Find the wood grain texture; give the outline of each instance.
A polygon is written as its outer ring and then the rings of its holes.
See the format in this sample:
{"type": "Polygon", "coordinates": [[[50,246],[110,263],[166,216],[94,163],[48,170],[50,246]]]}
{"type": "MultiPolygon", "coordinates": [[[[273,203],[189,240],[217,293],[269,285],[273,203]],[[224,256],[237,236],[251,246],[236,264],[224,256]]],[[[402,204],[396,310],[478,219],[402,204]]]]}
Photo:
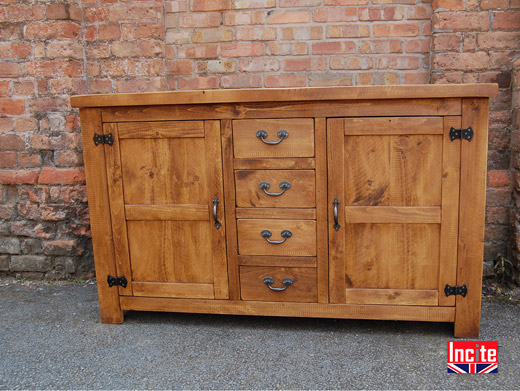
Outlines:
{"type": "Polygon", "coordinates": [[[139,139],[154,138],[167,138],[190,137],[204,137],[204,125],[203,121],[170,121],[166,122],[135,122],[119,123],[119,138],[122,139],[135,138],[139,139]]]}
{"type": "Polygon", "coordinates": [[[316,209],[278,208],[236,208],[236,217],[239,219],[272,219],[293,220],[316,220],[316,209]]]}
{"type": "Polygon", "coordinates": [[[110,210],[105,206],[109,205],[108,189],[106,173],[106,162],[103,148],[94,144],[93,139],[94,133],[103,134],[100,109],[80,109],[81,119],[84,163],[87,185],[88,202],[96,275],[101,319],[103,323],[121,323],[125,320],[120,306],[118,289],[110,288],[106,282],[108,275],[117,275],[113,243],[110,210]]]}
{"type": "Polygon", "coordinates": [[[226,239],[227,249],[228,273],[228,278],[229,296],[231,300],[237,300],[240,298],[239,277],[237,233],[236,223],[235,206],[234,164],[233,153],[233,142],[232,123],[228,120],[221,121],[221,135],[222,151],[223,173],[225,200],[226,239]]]}
{"type": "Polygon", "coordinates": [[[213,284],[178,283],[167,283],[145,282],[134,282],[134,296],[155,297],[187,298],[198,299],[214,299],[214,288],[213,284]]]}
{"type": "Polygon", "coordinates": [[[312,268],[267,267],[247,266],[240,266],[240,276],[241,296],[242,300],[269,301],[300,302],[317,302],[317,282],[316,269],[312,268]],[[283,291],[272,291],[263,281],[266,276],[272,277],[275,281],[272,285],[273,288],[284,288],[282,282],[284,278],[292,278],[294,282],[283,291]]]}
{"type": "Polygon", "coordinates": [[[235,158],[257,158],[262,157],[266,158],[293,157],[314,157],[314,122],[312,118],[294,118],[290,119],[267,119],[233,120],[234,154],[235,158]],[[280,130],[285,130],[290,134],[277,145],[268,145],[255,135],[261,130],[267,131],[268,136],[265,140],[271,142],[276,142],[280,140],[277,134],[280,130]]]}
{"type": "Polygon", "coordinates": [[[455,309],[451,307],[435,307],[380,305],[362,305],[340,304],[273,302],[206,300],[151,298],[127,297],[123,296],[121,300],[121,305],[124,310],[155,311],[222,314],[294,317],[353,319],[393,320],[441,322],[454,322],[455,309]]]}
{"type": "Polygon", "coordinates": [[[430,116],[461,115],[461,98],[448,98],[446,99],[413,99],[340,101],[306,102],[287,102],[282,105],[276,102],[266,103],[246,103],[203,105],[181,105],[107,108],[102,110],[102,117],[104,122],[127,122],[142,121],[144,117],[149,121],[156,121],[226,119],[249,119],[300,118],[315,115],[322,117],[409,116],[412,107],[414,116],[430,116]]]}
{"type": "Polygon", "coordinates": [[[472,127],[476,134],[471,142],[461,143],[461,165],[459,231],[457,281],[457,285],[467,285],[468,293],[466,297],[456,296],[455,337],[466,338],[478,338],[480,331],[481,294],[482,286],[482,264],[484,241],[486,187],[488,118],[489,114],[488,99],[463,99],[462,128],[472,127]]]}
{"type": "Polygon", "coordinates": [[[236,196],[236,201],[237,207],[281,208],[304,208],[315,207],[316,203],[316,183],[315,172],[311,170],[235,170],[236,196]],[[267,193],[279,193],[283,191],[280,187],[281,182],[289,182],[290,188],[286,189],[280,196],[271,196],[265,193],[259,186],[263,182],[267,182],[270,186],[267,193]]]}
{"type": "Polygon", "coordinates": [[[328,223],[329,245],[329,299],[331,303],[345,303],[345,214],[340,212],[345,205],[345,167],[344,127],[342,119],[328,119],[327,123],[328,179],[328,223]],[[338,209],[338,222],[340,226],[339,230],[334,229],[334,207],[333,202],[336,198],[339,202],[338,209]]]}
{"type": "Polygon", "coordinates": [[[240,255],[265,255],[288,256],[316,256],[316,222],[309,220],[285,220],[263,219],[242,219],[237,221],[238,235],[238,246],[240,255]],[[272,234],[270,241],[282,241],[281,232],[289,229],[292,233],[292,237],[286,239],[285,243],[279,244],[272,244],[267,242],[265,238],[260,235],[263,230],[269,230],[272,234]]]}
{"type": "Polygon", "coordinates": [[[421,85],[329,87],[278,89],[210,90],[174,92],[142,93],[127,94],[87,95],[71,97],[71,106],[76,107],[83,107],[90,106],[94,107],[115,106],[150,105],[165,104],[171,103],[176,104],[251,102],[304,101],[308,100],[313,101],[339,99],[343,100],[362,99],[428,98],[461,97],[495,97],[498,92],[497,84],[477,83],[479,84],[421,85]]]}
{"type": "Polygon", "coordinates": [[[365,118],[347,118],[343,120],[344,122],[345,135],[382,135],[386,136],[390,135],[411,134],[443,134],[443,121],[442,117],[367,117],[365,118]]]}
{"type": "Polygon", "coordinates": [[[128,282],[126,287],[118,287],[120,294],[130,295],[132,292],[131,272],[127,232],[123,193],[122,175],[118,131],[117,124],[104,124],[103,127],[104,134],[112,133],[114,141],[112,146],[107,144],[103,145],[105,150],[106,168],[107,181],[109,197],[112,229],[114,248],[114,254],[118,276],[125,276],[128,282]]]}
{"type": "Polygon", "coordinates": [[[238,257],[239,265],[244,266],[266,266],[295,267],[311,267],[315,268],[317,264],[317,257],[293,257],[255,256],[248,256],[240,255],[238,257]]]}
{"type": "Polygon", "coordinates": [[[209,221],[209,209],[208,205],[188,205],[190,204],[176,205],[169,204],[163,205],[141,205],[129,204],[124,207],[127,220],[155,220],[159,221],[164,220],[188,220],[209,221]]]}
{"type": "Polygon", "coordinates": [[[327,186],[327,124],[325,118],[315,118],[315,145],[316,167],[316,211],[317,217],[316,226],[318,269],[318,302],[323,303],[328,303],[329,299],[329,272],[328,267],[329,263],[328,256],[328,224],[327,215],[328,211],[327,186]]]}
{"type": "Polygon", "coordinates": [[[235,159],[234,164],[234,168],[238,170],[261,170],[270,169],[274,170],[293,169],[291,170],[299,169],[303,170],[308,169],[315,169],[315,159],[311,158],[259,158],[257,159],[235,159]]]}
{"type": "Polygon", "coordinates": [[[418,223],[422,224],[429,223],[441,223],[441,207],[405,207],[383,206],[349,206],[344,208],[345,214],[345,219],[348,224],[363,223],[418,223]]]}
{"type": "Polygon", "coordinates": [[[456,285],[457,259],[458,216],[459,210],[460,163],[461,140],[450,141],[449,132],[452,126],[460,130],[461,124],[461,117],[444,117],[443,156],[442,191],[442,216],[439,271],[439,305],[444,306],[455,306],[455,296],[445,296],[444,292],[445,284],[456,285]]]}
{"type": "Polygon", "coordinates": [[[376,304],[395,305],[426,306],[436,306],[438,303],[438,290],[417,290],[395,289],[346,289],[346,299],[347,303],[372,305],[376,304]]]}

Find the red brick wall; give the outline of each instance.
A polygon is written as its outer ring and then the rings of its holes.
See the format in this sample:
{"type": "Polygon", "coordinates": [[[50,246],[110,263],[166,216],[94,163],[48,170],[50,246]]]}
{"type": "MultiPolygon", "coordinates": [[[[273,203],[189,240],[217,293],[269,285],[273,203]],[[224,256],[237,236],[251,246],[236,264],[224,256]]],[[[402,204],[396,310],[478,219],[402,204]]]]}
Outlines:
{"type": "Polygon", "coordinates": [[[79,0],[73,1],[45,0],[0,0],[0,271],[28,277],[62,277],[88,274],[93,268],[77,112],[69,107],[68,97],[72,94],[228,88],[263,88],[309,86],[499,81],[502,95],[493,101],[491,120],[489,194],[486,257],[490,259],[508,249],[511,203],[511,74],[513,59],[518,56],[519,0],[439,0],[434,2],[414,0],[213,0],[157,1],[79,0]]]}

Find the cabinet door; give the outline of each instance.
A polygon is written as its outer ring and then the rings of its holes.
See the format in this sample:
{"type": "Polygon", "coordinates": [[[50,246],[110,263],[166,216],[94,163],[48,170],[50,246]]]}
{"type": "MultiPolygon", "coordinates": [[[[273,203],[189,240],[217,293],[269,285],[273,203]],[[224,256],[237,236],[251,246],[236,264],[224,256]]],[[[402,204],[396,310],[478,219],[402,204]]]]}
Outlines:
{"type": "Polygon", "coordinates": [[[328,120],[329,217],[330,297],[332,303],[454,306],[454,296],[446,297],[443,290],[446,284],[455,285],[456,277],[460,164],[461,140],[450,141],[449,132],[451,127],[460,128],[460,117],[380,117],[376,118],[349,118],[328,120]],[[334,227],[335,207],[339,227],[334,227]]]}
{"type": "Polygon", "coordinates": [[[127,277],[128,287],[119,289],[121,294],[138,296],[219,299],[228,299],[227,265],[226,260],[220,126],[219,121],[172,121],[168,122],[133,122],[104,124],[104,134],[112,133],[114,140],[113,146],[105,145],[111,211],[116,261],[119,274],[127,277]],[[216,217],[220,224],[218,228],[213,215],[216,201],[216,217]]]}

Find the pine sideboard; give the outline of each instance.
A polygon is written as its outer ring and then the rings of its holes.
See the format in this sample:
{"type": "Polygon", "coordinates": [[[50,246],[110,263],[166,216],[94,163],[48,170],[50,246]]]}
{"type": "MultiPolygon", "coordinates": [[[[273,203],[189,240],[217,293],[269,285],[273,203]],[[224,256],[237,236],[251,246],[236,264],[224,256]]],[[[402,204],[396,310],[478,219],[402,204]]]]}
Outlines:
{"type": "Polygon", "coordinates": [[[281,316],[454,322],[455,337],[478,337],[480,324],[489,98],[497,95],[497,84],[385,86],[244,90],[219,90],[77,96],[71,98],[72,106],[80,108],[84,159],[101,318],[106,323],[123,323],[125,310],[281,316]]]}

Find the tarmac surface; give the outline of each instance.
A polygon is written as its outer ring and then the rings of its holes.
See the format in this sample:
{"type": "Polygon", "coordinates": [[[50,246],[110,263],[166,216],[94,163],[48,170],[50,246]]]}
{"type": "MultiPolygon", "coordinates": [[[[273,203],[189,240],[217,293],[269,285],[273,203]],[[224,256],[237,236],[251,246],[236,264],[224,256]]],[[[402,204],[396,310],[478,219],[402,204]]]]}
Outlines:
{"type": "Polygon", "coordinates": [[[107,325],[100,322],[95,284],[60,283],[56,284],[14,282],[10,280],[0,280],[0,389],[480,389],[520,389],[520,305],[485,299],[482,311],[481,340],[499,340],[498,374],[446,374],[447,341],[453,340],[453,325],[442,323],[311,319],[135,312],[127,313],[123,325],[107,325]]]}

